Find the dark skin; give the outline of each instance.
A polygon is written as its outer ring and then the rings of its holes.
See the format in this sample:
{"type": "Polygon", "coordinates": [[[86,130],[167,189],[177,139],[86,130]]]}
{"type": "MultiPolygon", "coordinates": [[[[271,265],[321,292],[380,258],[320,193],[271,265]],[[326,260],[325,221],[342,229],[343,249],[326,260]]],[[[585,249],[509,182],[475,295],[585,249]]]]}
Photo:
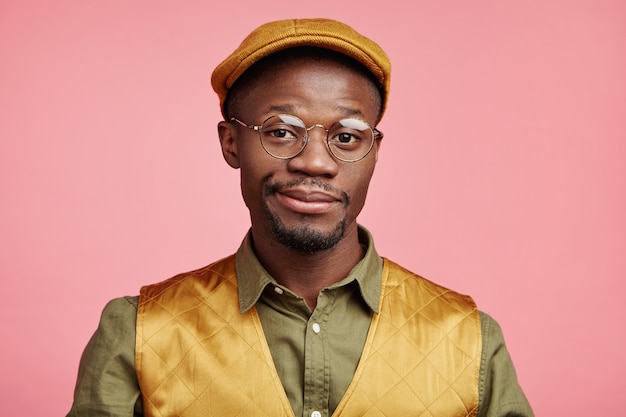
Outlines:
{"type": "MultiPolygon", "coordinates": [[[[341,162],[331,155],[325,143],[326,132],[316,127],[309,132],[310,140],[305,149],[293,159],[281,160],[268,155],[260,145],[258,133],[235,123],[219,122],[218,131],[224,158],[231,167],[240,169],[242,194],[250,213],[255,252],[266,270],[281,284],[303,298],[312,311],[316,307],[319,291],[343,279],[364,255],[358,239],[357,218],[365,202],[368,187],[375,168],[381,141],[377,139],[371,152],[362,160],[352,163],[341,162]],[[326,237],[335,234],[344,226],[343,233],[331,248],[311,252],[296,250],[287,246],[276,237],[270,218],[274,218],[285,230],[305,236],[326,237]]],[[[261,77],[238,106],[235,116],[249,124],[260,124],[269,116],[281,113],[295,114],[309,126],[320,124],[329,127],[337,120],[348,117],[361,119],[374,127],[378,118],[380,102],[376,94],[372,94],[372,83],[362,73],[330,59],[309,59],[302,57],[283,65],[278,65],[274,73],[261,77]]]]}

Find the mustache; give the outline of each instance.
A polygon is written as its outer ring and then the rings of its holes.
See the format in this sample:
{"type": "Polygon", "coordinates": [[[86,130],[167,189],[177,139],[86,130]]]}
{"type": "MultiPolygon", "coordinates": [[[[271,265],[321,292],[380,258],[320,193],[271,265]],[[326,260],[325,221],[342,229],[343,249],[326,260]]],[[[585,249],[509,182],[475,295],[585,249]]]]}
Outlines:
{"type": "Polygon", "coordinates": [[[341,196],[342,203],[346,206],[350,205],[351,198],[347,193],[332,186],[319,178],[316,177],[312,178],[303,177],[285,182],[268,182],[264,188],[265,197],[278,192],[283,189],[287,189],[301,185],[317,187],[324,191],[341,196]]]}

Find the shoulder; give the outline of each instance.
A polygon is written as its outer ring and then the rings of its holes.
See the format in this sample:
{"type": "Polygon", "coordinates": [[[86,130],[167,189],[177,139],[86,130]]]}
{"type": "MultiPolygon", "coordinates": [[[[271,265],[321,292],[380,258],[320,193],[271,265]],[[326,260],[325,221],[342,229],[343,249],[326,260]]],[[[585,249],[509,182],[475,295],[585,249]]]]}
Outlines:
{"type": "Polygon", "coordinates": [[[141,302],[147,299],[157,297],[167,292],[180,288],[187,290],[192,290],[195,285],[201,285],[206,288],[207,286],[212,287],[218,286],[226,280],[236,284],[236,278],[235,255],[231,255],[202,268],[179,274],[163,281],[145,286],[141,288],[140,295],[141,302]]]}
{"type": "Polygon", "coordinates": [[[440,298],[449,302],[454,307],[458,303],[473,310],[477,310],[476,304],[471,297],[448,288],[434,282],[397,264],[389,259],[384,258],[383,279],[384,287],[386,287],[386,292],[393,291],[397,291],[395,287],[404,287],[406,292],[411,294],[415,301],[423,303],[431,299],[440,298]]]}
{"type": "Polygon", "coordinates": [[[503,333],[500,325],[493,317],[483,311],[479,311],[480,317],[482,340],[483,338],[483,363],[487,362],[500,355],[504,355],[508,357],[503,333]]]}
{"type": "Polygon", "coordinates": [[[138,302],[139,296],[126,296],[124,297],[116,298],[109,301],[105,306],[102,312],[97,332],[94,336],[103,338],[111,343],[115,343],[122,338],[126,336],[134,335],[138,302]]]}
{"type": "Polygon", "coordinates": [[[103,315],[115,315],[124,314],[130,311],[137,311],[138,300],[138,296],[122,296],[124,297],[115,298],[109,301],[105,306],[103,310],[103,315]]]}
{"type": "Polygon", "coordinates": [[[500,325],[488,314],[480,312],[481,331],[483,340],[479,381],[479,417],[497,415],[533,416],[532,410],[519,384],[513,362],[508,352],[500,325]]]}
{"type": "Polygon", "coordinates": [[[105,416],[116,416],[129,415],[136,409],[135,416],[141,408],[140,392],[134,367],[135,327],[138,297],[122,297],[111,300],[104,307],[98,327],[86,347],[81,357],[75,391],[73,404],[68,416],[105,416]]]}

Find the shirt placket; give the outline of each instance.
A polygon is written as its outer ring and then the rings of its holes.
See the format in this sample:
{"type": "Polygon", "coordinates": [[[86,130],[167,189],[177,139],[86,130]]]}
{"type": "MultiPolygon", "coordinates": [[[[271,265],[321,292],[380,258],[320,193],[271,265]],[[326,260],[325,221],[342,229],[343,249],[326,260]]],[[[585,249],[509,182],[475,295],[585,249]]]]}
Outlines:
{"type": "Polygon", "coordinates": [[[305,336],[304,368],[304,394],[303,417],[329,417],[330,378],[329,353],[326,328],[327,318],[332,301],[332,292],[325,290],[319,294],[317,307],[308,320],[305,336]]]}

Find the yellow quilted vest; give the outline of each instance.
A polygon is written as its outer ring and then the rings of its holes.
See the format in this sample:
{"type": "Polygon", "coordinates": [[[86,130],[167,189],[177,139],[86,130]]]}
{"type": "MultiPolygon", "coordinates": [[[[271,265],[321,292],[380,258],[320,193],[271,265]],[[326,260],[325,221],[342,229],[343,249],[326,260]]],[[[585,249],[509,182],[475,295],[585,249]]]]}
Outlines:
{"type": "MultiPolygon", "coordinates": [[[[143,398],[145,416],[197,417],[256,416],[278,417],[294,415],[277,373],[255,307],[243,314],[239,313],[235,260],[234,255],[197,271],[177,276],[161,283],[142,288],[137,316],[136,367],[143,398]]],[[[388,416],[475,416],[478,405],[478,381],[481,347],[480,315],[471,299],[440,287],[385,259],[380,310],[373,317],[360,362],[352,381],[333,415],[339,417],[388,416]]]]}

